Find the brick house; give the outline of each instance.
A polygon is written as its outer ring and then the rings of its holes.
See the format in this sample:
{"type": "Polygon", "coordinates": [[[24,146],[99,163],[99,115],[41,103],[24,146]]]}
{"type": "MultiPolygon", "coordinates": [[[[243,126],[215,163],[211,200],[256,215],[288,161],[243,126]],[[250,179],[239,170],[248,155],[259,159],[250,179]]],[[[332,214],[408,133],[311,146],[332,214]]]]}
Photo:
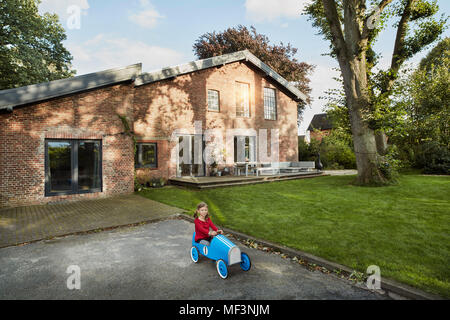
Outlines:
{"type": "MultiPolygon", "coordinates": [[[[260,129],[279,129],[279,161],[294,161],[298,160],[297,129],[297,103],[306,98],[303,94],[247,50],[201,60],[149,73],[142,73],[140,64],[44,83],[0,91],[0,207],[16,206],[90,197],[102,197],[133,192],[135,175],[141,178],[162,177],[166,179],[182,175],[207,176],[212,168],[203,161],[197,165],[180,161],[183,152],[190,152],[193,145],[199,141],[201,152],[210,142],[196,139],[196,126],[200,125],[202,130],[211,129],[224,132],[228,129],[253,129],[256,133],[260,129]],[[183,141],[189,147],[181,151],[176,147],[183,141]]],[[[236,139],[241,139],[245,155],[257,161],[257,136],[235,136],[234,145],[225,150],[226,157],[236,157],[236,139]]]]}
{"type": "Polygon", "coordinates": [[[310,136],[310,140],[314,139],[320,141],[324,138],[322,137],[328,136],[333,128],[332,123],[327,117],[327,113],[323,113],[319,114],[315,114],[313,117],[307,130],[309,131],[310,136]]]}

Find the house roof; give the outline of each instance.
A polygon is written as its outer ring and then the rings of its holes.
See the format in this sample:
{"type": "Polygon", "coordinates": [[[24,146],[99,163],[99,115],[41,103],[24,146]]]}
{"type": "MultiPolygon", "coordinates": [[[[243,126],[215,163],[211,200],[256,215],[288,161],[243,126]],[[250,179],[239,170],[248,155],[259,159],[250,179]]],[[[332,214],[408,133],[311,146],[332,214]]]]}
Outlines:
{"type": "Polygon", "coordinates": [[[199,60],[171,67],[165,68],[152,72],[142,74],[135,79],[135,86],[139,86],[175,77],[193,72],[227,64],[239,61],[246,61],[257,67],[287,90],[294,95],[296,101],[300,101],[301,100],[306,101],[306,95],[299,90],[249,51],[245,50],[236,52],[199,60]]]}
{"type": "Polygon", "coordinates": [[[135,79],[141,72],[142,64],[138,63],[125,67],[112,69],[73,77],[64,79],[36,84],[10,89],[0,91],[0,110],[5,109],[11,111],[14,107],[22,105],[41,101],[57,97],[79,92],[135,79]]]}
{"type": "Polygon", "coordinates": [[[293,95],[296,101],[306,101],[307,96],[255,56],[249,50],[244,50],[236,52],[191,62],[147,73],[142,73],[142,64],[138,63],[125,67],[112,69],[68,78],[10,89],[0,90],[0,110],[5,110],[12,111],[14,107],[42,101],[49,99],[110,85],[126,81],[134,80],[135,87],[175,77],[181,75],[205,69],[240,61],[246,61],[255,66],[278,83],[293,95]]]}
{"type": "Polygon", "coordinates": [[[326,113],[322,113],[320,114],[315,114],[313,117],[307,130],[309,131],[313,131],[314,129],[321,130],[325,130],[332,129],[333,127],[331,121],[327,118],[327,114],[326,113]]]}

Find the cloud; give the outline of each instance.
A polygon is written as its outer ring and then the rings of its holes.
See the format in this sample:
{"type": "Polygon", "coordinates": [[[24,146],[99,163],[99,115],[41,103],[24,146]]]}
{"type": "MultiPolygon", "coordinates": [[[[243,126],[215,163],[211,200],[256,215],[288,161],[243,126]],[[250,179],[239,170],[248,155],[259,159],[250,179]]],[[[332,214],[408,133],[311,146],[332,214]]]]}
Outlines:
{"type": "Polygon", "coordinates": [[[158,23],[161,18],[166,18],[158,12],[148,0],[140,0],[141,11],[133,13],[129,16],[130,21],[137,24],[142,27],[150,29],[155,27],[158,23]]]}
{"type": "Polygon", "coordinates": [[[130,40],[125,38],[116,38],[110,35],[100,34],[80,44],[76,43],[67,43],[67,47],[74,58],[72,63],[78,75],[124,66],[136,63],[142,62],[143,66],[143,71],[148,71],[182,63],[184,60],[184,55],[172,49],[150,45],[141,41],[130,40]]]}
{"type": "Polygon", "coordinates": [[[300,14],[301,14],[305,5],[310,0],[246,0],[245,5],[247,17],[249,20],[260,23],[261,22],[267,21],[271,22],[278,19],[283,18],[293,19],[300,18],[300,14]]]}

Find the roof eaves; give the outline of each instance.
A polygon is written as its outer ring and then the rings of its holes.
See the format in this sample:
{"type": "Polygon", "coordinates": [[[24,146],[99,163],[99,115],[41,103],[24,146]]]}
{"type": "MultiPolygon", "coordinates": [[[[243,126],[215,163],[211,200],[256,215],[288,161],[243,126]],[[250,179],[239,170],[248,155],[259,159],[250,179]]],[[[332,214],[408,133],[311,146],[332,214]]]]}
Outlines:
{"type": "Polygon", "coordinates": [[[238,52],[231,53],[191,62],[172,67],[165,68],[154,72],[144,73],[137,77],[135,81],[135,86],[139,86],[159,81],[176,77],[185,74],[205,69],[239,61],[244,60],[251,63],[288,90],[299,100],[302,100],[306,102],[307,96],[293,86],[285,79],[271,68],[254,55],[248,50],[236,51],[238,52]]]}
{"type": "Polygon", "coordinates": [[[299,90],[295,87],[291,85],[288,81],[263,62],[249,51],[245,49],[246,60],[249,61],[256,66],[266,73],[266,75],[270,77],[279,83],[283,86],[293,94],[300,100],[306,102],[307,98],[306,95],[299,90]]]}
{"type": "Polygon", "coordinates": [[[139,86],[163,80],[168,79],[181,75],[201,70],[226,64],[234,62],[245,59],[244,51],[240,51],[232,53],[213,57],[190,62],[171,67],[164,68],[153,72],[143,73],[135,79],[135,86],[139,86]]]}
{"type": "Polygon", "coordinates": [[[141,73],[142,67],[142,63],[137,63],[126,67],[116,68],[69,78],[20,87],[0,91],[0,110],[6,109],[11,112],[14,107],[31,103],[38,102],[70,94],[88,90],[125,81],[133,80],[141,73]]]}

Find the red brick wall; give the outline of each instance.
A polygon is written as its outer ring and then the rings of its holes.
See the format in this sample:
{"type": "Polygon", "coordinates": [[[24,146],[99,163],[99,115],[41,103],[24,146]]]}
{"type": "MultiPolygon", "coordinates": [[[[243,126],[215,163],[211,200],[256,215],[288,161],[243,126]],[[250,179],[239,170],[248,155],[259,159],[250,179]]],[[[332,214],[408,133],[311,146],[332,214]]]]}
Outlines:
{"type": "Polygon", "coordinates": [[[331,133],[331,129],[326,129],[328,130],[318,130],[310,131],[310,140],[314,139],[320,141],[324,138],[323,137],[327,136],[331,133]]]}
{"type": "Polygon", "coordinates": [[[128,116],[132,121],[132,106],[133,84],[121,84],[52,100],[30,106],[15,108],[13,113],[0,114],[0,207],[44,203],[66,199],[86,198],[133,192],[134,158],[132,139],[128,136],[120,133],[125,132],[122,122],[118,115],[128,116]],[[45,138],[88,139],[101,139],[103,152],[103,192],[97,193],[45,197],[45,169],[44,165],[45,151],[45,138]]]}

